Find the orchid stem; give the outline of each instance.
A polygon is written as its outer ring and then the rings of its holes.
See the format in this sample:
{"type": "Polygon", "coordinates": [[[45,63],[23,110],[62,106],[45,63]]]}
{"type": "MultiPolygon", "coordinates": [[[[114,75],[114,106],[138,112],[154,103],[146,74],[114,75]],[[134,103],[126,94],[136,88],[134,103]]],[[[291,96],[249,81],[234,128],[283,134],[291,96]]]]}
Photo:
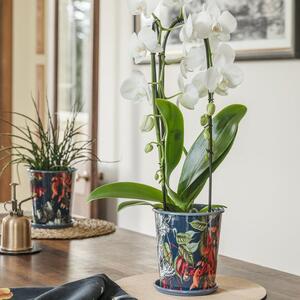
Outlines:
{"type": "MultiPolygon", "coordinates": [[[[208,211],[211,212],[212,206],[212,191],[213,171],[213,166],[212,168],[213,162],[213,145],[212,126],[213,128],[212,120],[212,116],[208,116],[208,126],[209,134],[208,147],[209,167],[209,184],[208,207],[208,211]]],[[[213,66],[212,59],[210,44],[208,39],[204,39],[205,49],[206,49],[207,69],[208,69],[213,66]]],[[[213,104],[214,100],[214,94],[209,92],[208,95],[208,102],[213,104]]]]}

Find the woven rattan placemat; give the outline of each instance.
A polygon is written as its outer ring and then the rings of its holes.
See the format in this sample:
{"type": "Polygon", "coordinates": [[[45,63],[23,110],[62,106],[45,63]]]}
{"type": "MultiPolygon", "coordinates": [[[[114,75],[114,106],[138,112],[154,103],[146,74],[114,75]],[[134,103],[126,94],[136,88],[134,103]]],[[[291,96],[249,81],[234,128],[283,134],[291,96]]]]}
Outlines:
{"type": "Polygon", "coordinates": [[[61,239],[65,240],[70,239],[81,239],[95,237],[109,234],[115,232],[115,225],[112,223],[107,221],[96,219],[84,219],[74,218],[74,223],[73,227],[57,229],[32,228],[32,239],[61,239]]]}

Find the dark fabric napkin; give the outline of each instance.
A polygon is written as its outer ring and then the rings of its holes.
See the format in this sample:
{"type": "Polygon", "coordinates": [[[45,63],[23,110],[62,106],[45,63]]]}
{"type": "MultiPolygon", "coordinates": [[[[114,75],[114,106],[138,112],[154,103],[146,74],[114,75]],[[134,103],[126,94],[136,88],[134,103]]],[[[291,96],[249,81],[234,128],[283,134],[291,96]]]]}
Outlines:
{"type": "Polygon", "coordinates": [[[13,300],[138,300],[132,297],[131,297],[124,291],[114,282],[104,274],[101,274],[84,279],[65,284],[61,286],[56,287],[38,288],[15,288],[11,289],[14,295],[13,300]]]}

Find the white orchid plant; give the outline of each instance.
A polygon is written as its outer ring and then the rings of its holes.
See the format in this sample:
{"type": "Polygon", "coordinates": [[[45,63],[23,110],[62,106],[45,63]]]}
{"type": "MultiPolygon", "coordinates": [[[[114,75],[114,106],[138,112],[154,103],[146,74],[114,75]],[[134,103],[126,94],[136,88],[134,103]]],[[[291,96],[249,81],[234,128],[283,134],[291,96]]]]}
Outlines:
{"type": "Polygon", "coordinates": [[[89,201],[107,198],[114,198],[131,199],[119,204],[119,209],[134,205],[146,205],[165,210],[177,212],[189,212],[195,210],[194,203],[208,179],[209,183],[208,204],[201,207],[201,212],[210,211],[221,206],[212,204],[212,176],[214,171],[224,159],[229,152],[237,134],[239,123],[246,113],[246,106],[239,104],[229,105],[215,115],[215,95],[226,96],[230,89],[237,87],[243,80],[243,73],[235,63],[235,52],[228,43],[231,33],[235,31],[237,24],[235,17],[228,11],[221,12],[215,1],[207,1],[200,12],[186,14],[186,7],[192,0],[128,0],[128,7],[131,15],[143,15],[148,18],[152,18],[152,27],[144,26],[138,34],[133,33],[130,42],[130,53],[136,64],[141,63],[149,54],[151,58],[151,82],[147,81],[145,75],[137,69],[133,70],[131,76],[122,83],[121,93],[124,98],[136,102],[148,102],[152,108],[152,112],[143,118],[140,131],[148,132],[155,128],[156,140],[147,144],[145,148],[146,153],[151,152],[156,145],[158,153],[158,169],[154,176],[161,186],[161,190],[141,183],[125,182],[117,182],[104,185],[97,188],[89,196],[89,201]],[[183,49],[183,56],[180,63],[178,79],[178,92],[171,97],[166,96],[165,87],[166,78],[165,71],[168,65],[167,54],[167,47],[170,33],[180,28],[180,38],[183,49]],[[184,119],[182,110],[187,109],[193,110],[202,98],[207,98],[206,112],[199,115],[201,125],[200,134],[190,149],[186,149],[184,145],[184,119]],[[160,4],[178,9],[178,15],[170,25],[162,24],[161,19],[154,13],[160,4]],[[185,159],[183,165],[177,188],[171,187],[170,178],[181,159],[185,159]]]}

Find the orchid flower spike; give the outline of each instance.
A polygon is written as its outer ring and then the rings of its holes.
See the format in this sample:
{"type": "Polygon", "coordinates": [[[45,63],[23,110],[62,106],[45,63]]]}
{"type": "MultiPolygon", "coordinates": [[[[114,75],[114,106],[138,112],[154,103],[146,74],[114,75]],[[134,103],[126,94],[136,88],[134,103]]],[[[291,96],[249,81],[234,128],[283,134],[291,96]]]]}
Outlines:
{"type": "Polygon", "coordinates": [[[121,87],[120,91],[123,98],[136,102],[146,101],[151,102],[151,98],[150,95],[151,95],[149,86],[144,75],[141,71],[136,70],[132,71],[132,72],[130,77],[124,81],[121,87]]]}
{"type": "Polygon", "coordinates": [[[146,17],[150,17],[151,15],[155,10],[158,7],[160,0],[127,0],[127,3],[129,11],[132,15],[140,15],[142,14],[146,16],[146,17]]]}

